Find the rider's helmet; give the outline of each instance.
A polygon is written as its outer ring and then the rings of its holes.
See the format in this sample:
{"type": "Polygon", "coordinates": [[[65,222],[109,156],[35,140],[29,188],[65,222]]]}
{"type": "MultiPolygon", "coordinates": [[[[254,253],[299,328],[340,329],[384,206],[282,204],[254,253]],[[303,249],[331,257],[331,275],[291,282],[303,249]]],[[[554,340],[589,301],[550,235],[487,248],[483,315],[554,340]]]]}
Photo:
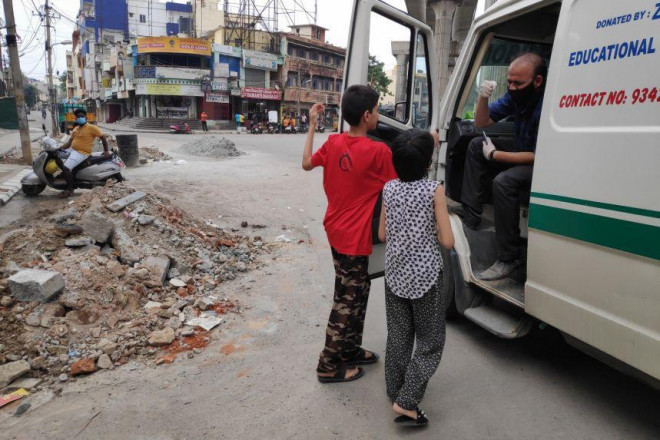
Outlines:
{"type": "Polygon", "coordinates": [[[56,173],[58,171],[58,167],[56,162],[54,159],[50,159],[52,160],[47,161],[45,165],[44,171],[48,174],[52,175],[56,173]]]}

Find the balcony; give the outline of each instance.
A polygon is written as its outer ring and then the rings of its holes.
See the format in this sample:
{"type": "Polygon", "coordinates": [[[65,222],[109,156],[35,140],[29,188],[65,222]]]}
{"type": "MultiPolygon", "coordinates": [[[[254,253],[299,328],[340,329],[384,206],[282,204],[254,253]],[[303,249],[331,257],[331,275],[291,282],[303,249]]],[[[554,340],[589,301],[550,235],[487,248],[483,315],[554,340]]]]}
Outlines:
{"type": "Polygon", "coordinates": [[[307,70],[314,71],[314,74],[325,76],[332,76],[343,77],[343,62],[341,66],[332,63],[328,64],[323,62],[290,55],[286,57],[285,64],[288,70],[307,70]]]}
{"type": "Polygon", "coordinates": [[[290,102],[312,103],[319,102],[329,104],[339,104],[340,100],[340,92],[313,89],[297,87],[285,87],[283,100],[290,102]]]}

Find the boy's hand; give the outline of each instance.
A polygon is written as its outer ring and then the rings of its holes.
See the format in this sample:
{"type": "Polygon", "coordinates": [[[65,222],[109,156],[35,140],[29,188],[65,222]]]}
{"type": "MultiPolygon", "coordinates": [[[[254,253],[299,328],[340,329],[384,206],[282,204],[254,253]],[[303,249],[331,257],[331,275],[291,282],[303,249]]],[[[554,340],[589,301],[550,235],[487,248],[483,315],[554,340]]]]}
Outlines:
{"type": "Polygon", "coordinates": [[[311,107],[310,112],[310,121],[316,121],[319,115],[323,113],[324,109],[324,104],[320,103],[316,103],[311,107]]]}

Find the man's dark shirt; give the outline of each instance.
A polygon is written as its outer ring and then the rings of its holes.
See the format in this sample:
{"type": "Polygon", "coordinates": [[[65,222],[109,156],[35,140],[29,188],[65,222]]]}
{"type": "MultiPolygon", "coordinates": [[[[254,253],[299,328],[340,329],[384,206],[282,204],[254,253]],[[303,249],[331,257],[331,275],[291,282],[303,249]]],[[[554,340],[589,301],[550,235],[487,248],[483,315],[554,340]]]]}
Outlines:
{"type": "Polygon", "coordinates": [[[538,100],[535,105],[532,103],[525,108],[522,112],[518,112],[518,109],[507,90],[507,93],[495,102],[489,105],[490,115],[490,119],[496,122],[508,116],[514,115],[515,119],[515,144],[517,152],[535,152],[539,125],[543,101],[543,90],[533,99],[538,100]]]}

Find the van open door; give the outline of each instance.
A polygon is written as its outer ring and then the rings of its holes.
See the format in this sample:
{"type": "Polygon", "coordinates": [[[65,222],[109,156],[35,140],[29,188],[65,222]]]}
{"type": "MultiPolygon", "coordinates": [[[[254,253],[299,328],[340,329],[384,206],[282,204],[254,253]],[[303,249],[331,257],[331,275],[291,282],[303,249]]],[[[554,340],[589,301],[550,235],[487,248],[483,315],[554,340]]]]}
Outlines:
{"type": "MultiPolygon", "coordinates": [[[[409,16],[404,12],[378,0],[354,0],[353,11],[344,74],[344,89],[355,84],[371,84],[380,94],[378,127],[368,135],[374,139],[389,144],[401,132],[414,128],[425,130],[435,129],[439,102],[438,90],[432,83],[437,76],[437,62],[432,30],[429,26],[409,16]]],[[[378,242],[376,231],[381,208],[378,202],[374,214],[374,247],[369,269],[371,279],[384,275],[384,244],[378,242]]],[[[339,131],[347,130],[347,126],[343,123],[339,131]]]]}

